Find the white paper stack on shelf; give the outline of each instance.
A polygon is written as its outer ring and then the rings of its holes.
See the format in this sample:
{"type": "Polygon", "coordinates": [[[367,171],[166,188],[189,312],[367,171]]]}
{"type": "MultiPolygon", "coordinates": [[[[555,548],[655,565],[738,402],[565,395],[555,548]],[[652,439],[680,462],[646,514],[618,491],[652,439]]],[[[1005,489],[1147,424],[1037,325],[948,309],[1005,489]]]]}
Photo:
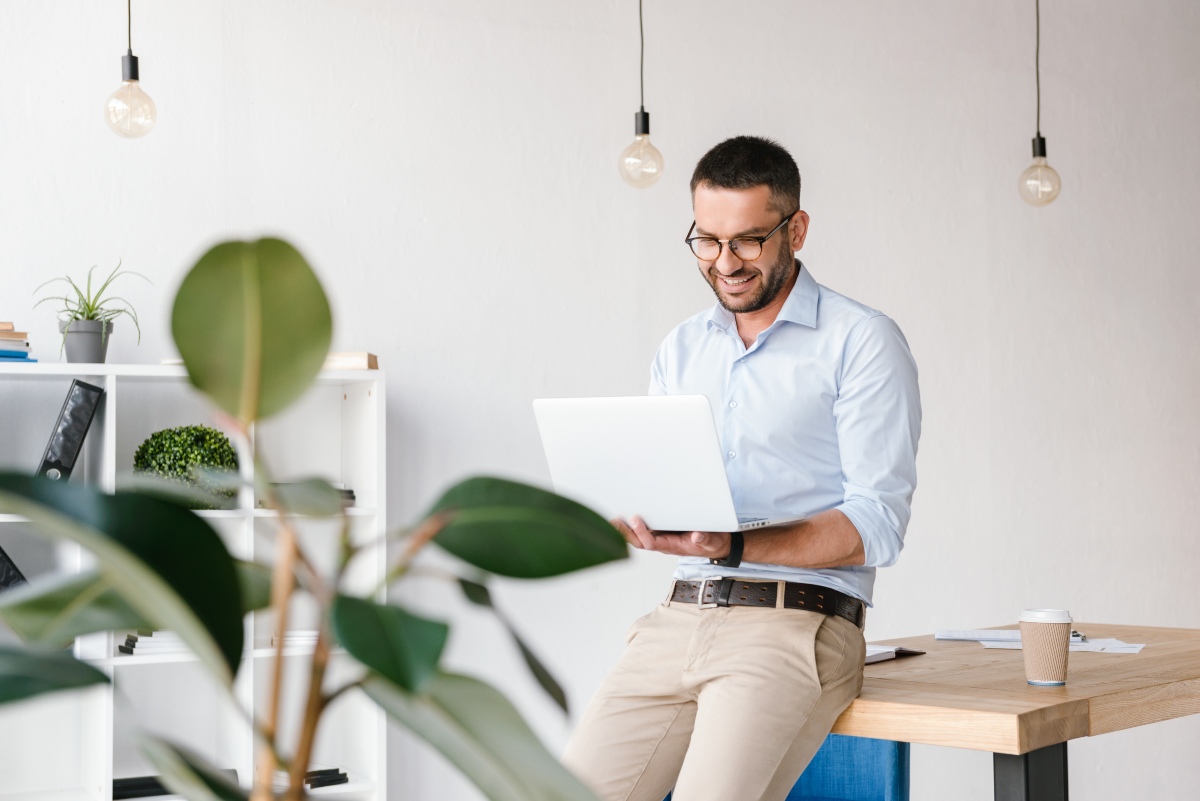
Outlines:
{"type": "MultiPolygon", "coordinates": [[[[318,630],[289,630],[283,634],[283,644],[285,648],[303,648],[310,649],[314,648],[318,637],[318,630]]],[[[277,634],[272,637],[272,647],[278,644],[279,639],[279,635],[277,634]]]]}
{"type": "Polygon", "coordinates": [[[178,634],[171,631],[162,630],[149,632],[145,631],[129,632],[124,643],[118,645],[118,654],[135,656],[142,655],[155,655],[171,653],[190,653],[190,649],[178,634]]]}

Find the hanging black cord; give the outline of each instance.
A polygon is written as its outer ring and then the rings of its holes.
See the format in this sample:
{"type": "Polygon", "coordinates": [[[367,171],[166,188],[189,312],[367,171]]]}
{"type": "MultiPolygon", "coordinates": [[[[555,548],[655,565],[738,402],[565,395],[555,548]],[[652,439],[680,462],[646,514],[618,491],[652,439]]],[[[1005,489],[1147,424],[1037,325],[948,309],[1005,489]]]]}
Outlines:
{"type": "Polygon", "coordinates": [[[644,33],[642,0],[639,0],[639,32],[641,45],[640,46],[641,51],[640,60],[640,105],[644,110],[644,33]]]}
{"type": "Polygon", "coordinates": [[[1035,77],[1037,93],[1037,125],[1036,123],[1037,136],[1041,138],[1040,129],[1040,0],[1035,0],[1035,13],[1036,17],[1035,28],[1036,33],[1035,46],[1035,77]]]}
{"type": "Polygon", "coordinates": [[[128,47],[129,52],[132,52],[131,41],[131,0],[127,0],[127,25],[128,47]]]}

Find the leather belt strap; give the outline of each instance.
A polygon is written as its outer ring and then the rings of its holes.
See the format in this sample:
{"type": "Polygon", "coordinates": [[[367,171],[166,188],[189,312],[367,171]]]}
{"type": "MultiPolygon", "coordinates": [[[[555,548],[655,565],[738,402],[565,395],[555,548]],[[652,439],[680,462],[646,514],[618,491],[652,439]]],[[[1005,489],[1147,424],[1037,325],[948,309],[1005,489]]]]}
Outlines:
{"type": "Polygon", "coordinates": [[[839,591],[817,585],[789,582],[743,581],[731,578],[711,578],[698,581],[675,581],[670,600],[674,602],[695,603],[701,608],[736,606],[777,607],[779,587],[783,587],[783,608],[813,611],[829,616],[838,615],[861,629],[865,621],[865,606],[863,602],[839,591]]]}

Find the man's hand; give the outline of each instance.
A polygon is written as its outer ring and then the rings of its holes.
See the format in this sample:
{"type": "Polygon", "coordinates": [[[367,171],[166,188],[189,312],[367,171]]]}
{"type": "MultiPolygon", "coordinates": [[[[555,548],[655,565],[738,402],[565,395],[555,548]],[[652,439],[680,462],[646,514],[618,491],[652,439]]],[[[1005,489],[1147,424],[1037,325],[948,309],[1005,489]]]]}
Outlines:
{"type": "Polygon", "coordinates": [[[616,519],[611,522],[631,546],[639,549],[681,556],[694,556],[706,558],[723,558],[730,553],[730,534],[718,532],[675,532],[667,533],[651,531],[641,518],[636,516],[627,521],[616,519]]]}

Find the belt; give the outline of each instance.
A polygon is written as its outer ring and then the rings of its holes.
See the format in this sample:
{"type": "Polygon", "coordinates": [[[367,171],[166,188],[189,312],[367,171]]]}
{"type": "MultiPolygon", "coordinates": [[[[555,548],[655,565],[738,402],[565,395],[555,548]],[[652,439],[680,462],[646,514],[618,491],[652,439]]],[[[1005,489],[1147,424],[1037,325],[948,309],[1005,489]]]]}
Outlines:
{"type": "Polygon", "coordinates": [[[865,621],[865,606],[863,602],[844,593],[823,586],[790,582],[742,581],[731,578],[712,577],[698,581],[675,581],[670,600],[674,602],[697,603],[700,609],[732,606],[777,607],[778,589],[783,586],[783,608],[813,611],[829,616],[838,615],[861,629],[865,621]]]}

